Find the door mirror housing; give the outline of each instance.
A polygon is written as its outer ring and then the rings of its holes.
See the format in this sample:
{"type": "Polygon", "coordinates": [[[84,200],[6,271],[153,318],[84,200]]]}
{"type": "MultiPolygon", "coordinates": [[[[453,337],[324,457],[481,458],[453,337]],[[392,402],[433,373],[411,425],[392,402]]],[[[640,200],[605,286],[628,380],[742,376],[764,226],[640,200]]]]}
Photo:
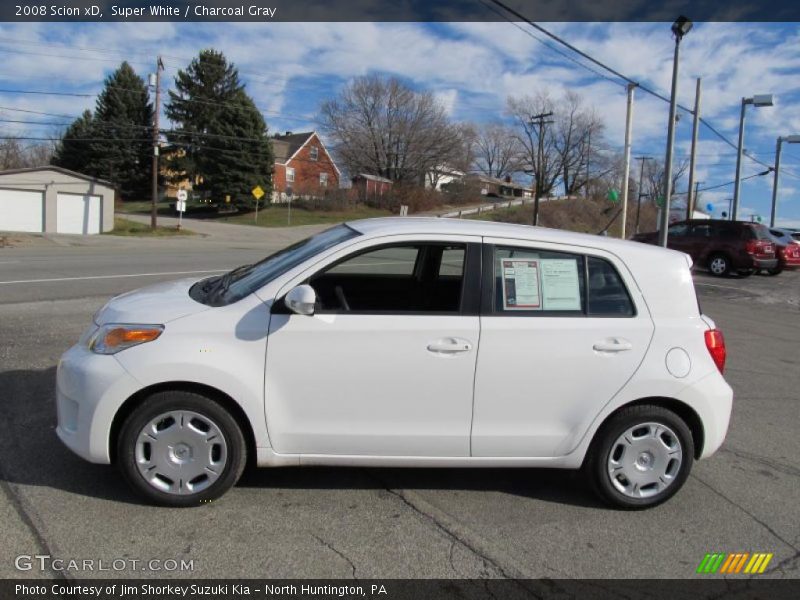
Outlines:
{"type": "Polygon", "coordinates": [[[304,284],[295,287],[288,292],[284,299],[284,303],[289,310],[297,314],[311,316],[314,314],[317,297],[315,290],[310,285],[304,284]]]}

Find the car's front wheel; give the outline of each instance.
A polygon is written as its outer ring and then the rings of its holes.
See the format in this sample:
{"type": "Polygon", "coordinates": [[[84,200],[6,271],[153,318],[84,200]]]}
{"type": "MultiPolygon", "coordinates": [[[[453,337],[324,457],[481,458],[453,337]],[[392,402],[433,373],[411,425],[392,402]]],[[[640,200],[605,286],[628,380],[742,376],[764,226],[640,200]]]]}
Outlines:
{"type": "Polygon", "coordinates": [[[134,489],[149,500],[162,505],[178,507],[196,506],[216,499],[234,485],[241,475],[246,462],[246,444],[240,427],[230,413],[215,401],[195,393],[180,391],[166,391],[157,393],[147,399],[132,412],[124,422],[118,439],[117,456],[119,466],[124,476],[134,489]]]}
{"type": "Polygon", "coordinates": [[[622,409],[601,427],[592,445],[585,469],[596,491],[603,500],[621,509],[641,509],[651,507],[666,501],[680,489],[688,477],[693,463],[694,447],[691,433],[685,422],[676,414],[662,407],[650,405],[639,405],[622,409]]]}

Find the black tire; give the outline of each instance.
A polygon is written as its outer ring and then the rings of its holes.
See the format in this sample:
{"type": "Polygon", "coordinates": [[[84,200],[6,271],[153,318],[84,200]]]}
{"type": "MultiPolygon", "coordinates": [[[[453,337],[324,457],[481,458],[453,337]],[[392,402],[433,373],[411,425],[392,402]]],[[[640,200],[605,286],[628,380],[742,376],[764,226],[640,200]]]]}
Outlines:
{"type": "Polygon", "coordinates": [[[125,419],[117,441],[117,463],[125,479],[137,493],[155,504],[173,507],[190,507],[208,503],[220,497],[238,481],[247,461],[246,443],[240,427],[231,414],[217,402],[199,394],[182,391],[167,391],[156,393],[145,400],[125,419]],[[225,462],[215,480],[204,488],[193,493],[178,494],[159,490],[146,480],[137,467],[137,441],[144,428],[160,416],[173,411],[188,411],[209,420],[223,436],[225,462]]]}
{"type": "Polygon", "coordinates": [[[775,276],[780,274],[781,272],[782,274],[783,268],[779,266],[774,268],[768,269],[766,271],[767,275],[771,276],[775,276]]]}
{"type": "Polygon", "coordinates": [[[725,254],[717,253],[710,256],[708,260],[708,268],[711,274],[720,277],[725,277],[729,275],[731,271],[731,261],[725,254]]]}
{"type": "Polygon", "coordinates": [[[635,510],[650,508],[666,501],[679,491],[690,474],[694,459],[694,442],[688,426],[678,415],[662,407],[651,405],[638,405],[622,409],[605,423],[598,431],[592,443],[583,468],[596,494],[605,502],[618,509],[635,510]],[[675,434],[681,450],[681,459],[680,464],[670,483],[665,488],[651,496],[645,497],[633,497],[622,492],[614,484],[607,467],[618,438],[629,429],[647,423],[653,423],[665,426],[675,434]]]}
{"type": "Polygon", "coordinates": [[[738,277],[745,278],[752,276],[755,272],[755,269],[739,269],[741,270],[737,270],[738,277]]]}

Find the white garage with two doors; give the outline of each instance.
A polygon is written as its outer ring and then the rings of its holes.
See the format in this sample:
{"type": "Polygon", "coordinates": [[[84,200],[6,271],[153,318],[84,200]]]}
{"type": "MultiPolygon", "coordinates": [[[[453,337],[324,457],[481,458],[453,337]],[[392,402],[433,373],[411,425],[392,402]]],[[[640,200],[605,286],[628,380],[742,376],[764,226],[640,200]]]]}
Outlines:
{"type": "Polygon", "coordinates": [[[115,189],[107,182],[57,167],[40,167],[42,168],[20,169],[0,172],[0,231],[15,232],[81,234],[96,234],[113,230],[115,189]]]}

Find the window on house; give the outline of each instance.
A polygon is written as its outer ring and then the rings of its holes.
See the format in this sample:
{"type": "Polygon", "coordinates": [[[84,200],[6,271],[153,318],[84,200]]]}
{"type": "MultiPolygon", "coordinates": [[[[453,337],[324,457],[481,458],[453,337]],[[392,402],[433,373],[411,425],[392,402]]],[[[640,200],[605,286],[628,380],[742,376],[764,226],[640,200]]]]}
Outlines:
{"type": "Polygon", "coordinates": [[[318,159],[318,154],[319,152],[317,147],[313,145],[310,149],[310,160],[315,161],[319,160],[318,159]]]}
{"type": "Polygon", "coordinates": [[[328,182],[328,174],[326,173],[320,173],[319,178],[319,183],[321,187],[326,187],[328,182]]]}
{"type": "Polygon", "coordinates": [[[289,182],[294,182],[295,180],[295,172],[294,168],[291,168],[287,167],[286,170],[286,181],[289,182]]]}

